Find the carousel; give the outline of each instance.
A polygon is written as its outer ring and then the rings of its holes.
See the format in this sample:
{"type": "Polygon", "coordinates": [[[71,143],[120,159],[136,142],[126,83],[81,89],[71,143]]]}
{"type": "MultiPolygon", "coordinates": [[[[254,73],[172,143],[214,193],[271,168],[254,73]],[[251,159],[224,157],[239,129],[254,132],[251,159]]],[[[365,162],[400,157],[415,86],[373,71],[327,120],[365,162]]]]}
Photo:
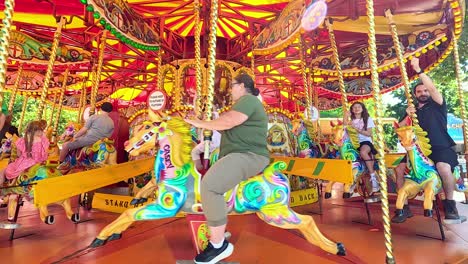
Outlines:
{"type": "MultiPolygon", "coordinates": [[[[411,86],[422,71],[427,74],[452,55],[457,79],[462,128],[466,126],[464,79],[467,62],[460,58],[458,41],[463,33],[466,4],[464,0],[393,1],[387,0],[174,0],[145,1],[77,0],[6,0],[1,6],[3,13],[0,48],[0,121],[1,129],[0,169],[6,170],[23,158],[18,142],[26,142],[33,123],[39,125],[48,141],[46,158],[21,170],[16,178],[8,176],[0,186],[0,252],[2,261],[14,263],[125,263],[133,261],[148,263],[194,263],[193,258],[207,247],[211,234],[204,216],[200,188],[203,176],[220,158],[220,150],[214,131],[198,129],[187,123],[186,119],[212,120],[230,111],[234,100],[231,91],[237,75],[245,74],[253,79],[268,117],[267,145],[271,163],[263,170],[225,193],[229,223],[225,236],[235,247],[234,253],[221,263],[375,263],[468,263],[468,182],[465,163],[456,167],[453,172],[459,219],[444,220],[443,201],[446,197],[434,162],[430,159],[431,143],[413,113],[403,126],[397,119],[384,116],[383,94],[401,89],[405,91],[407,107],[415,107],[411,86]],[[76,139],[93,115],[100,114],[104,103],[111,103],[113,110],[108,114],[114,124],[113,134],[90,145],[69,152],[64,160],[59,158],[60,151],[76,139]],[[346,123],[346,113],[355,102],[372,102],[374,155],[367,159],[362,157],[357,129],[346,123]],[[393,131],[407,153],[390,150],[386,145],[384,125],[395,124],[393,131]],[[398,189],[395,169],[405,156],[410,157],[403,186],[398,189]],[[402,214],[407,198],[414,215],[403,223],[394,223],[391,216],[402,214]],[[196,145],[204,146],[198,165],[192,151],[196,145]],[[418,60],[420,73],[411,66],[418,60]]],[[[463,130],[464,147],[468,140],[468,130],[463,130]]],[[[463,146],[459,156],[467,154],[463,146]]]]}

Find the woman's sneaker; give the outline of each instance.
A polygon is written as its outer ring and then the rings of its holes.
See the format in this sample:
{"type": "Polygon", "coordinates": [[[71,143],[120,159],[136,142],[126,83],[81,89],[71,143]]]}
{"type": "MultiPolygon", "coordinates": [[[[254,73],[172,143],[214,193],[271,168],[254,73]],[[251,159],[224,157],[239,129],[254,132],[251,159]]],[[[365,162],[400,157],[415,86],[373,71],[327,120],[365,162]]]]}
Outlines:
{"type": "Polygon", "coordinates": [[[196,256],[194,262],[198,264],[214,264],[228,257],[232,254],[234,246],[225,239],[223,242],[223,245],[219,248],[214,248],[214,246],[209,241],[208,245],[205,250],[196,256]]]}

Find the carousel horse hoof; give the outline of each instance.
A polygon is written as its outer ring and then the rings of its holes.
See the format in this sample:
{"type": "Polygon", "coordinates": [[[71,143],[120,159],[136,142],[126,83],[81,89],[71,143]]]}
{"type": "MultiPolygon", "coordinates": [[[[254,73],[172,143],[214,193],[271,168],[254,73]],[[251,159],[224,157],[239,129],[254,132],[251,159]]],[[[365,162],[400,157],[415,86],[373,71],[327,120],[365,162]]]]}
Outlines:
{"type": "Polygon", "coordinates": [[[98,238],[95,238],[92,242],[89,247],[92,248],[96,248],[102,246],[106,244],[107,240],[102,240],[98,238]]]}
{"type": "Polygon", "coordinates": [[[130,205],[136,205],[145,203],[148,199],[146,198],[134,198],[130,203],[130,205]]]}
{"type": "Polygon", "coordinates": [[[74,213],[71,218],[71,221],[75,223],[78,223],[80,221],[80,217],[79,213],[74,213]]]}
{"type": "Polygon", "coordinates": [[[430,209],[425,209],[424,212],[424,216],[427,217],[432,217],[433,215],[432,210],[430,209]]]}
{"type": "Polygon", "coordinates": [[[325,192],[324,198],[327,199],[331,198],[331,193],[327,192],[325,192]]]}
{"type": "Polygon", "coordinates": [[[396,208],[395,213],[394,217],[390,220],[394,223],[402,223],[406,221],[407,216],[405,214],[403,209],[397,209],[396,208]]]}
{"type": "Polygon", "coordinates": [[[351,193],[347,192],[344,192],[342,196],[344,198],[342,199],[347,199],[351,198],[351,193]]]}
{"type": "Polygon", "coordinates": [[[46,216],[44,223],[45,221],[45,224],[51,225],[55,223],[55,219],[53,215],[50,215],[46,216]]]}
{"type": "Polygon", "coordinates": [[[113,234],[107,238],[107,242],[115,240],[119,240],[122,236],[122,234],[115,233],[113,234]]]}
{"type": "Polygon", "coordinates": [[[337,247],[338,251],[336,254],[340,256],[346,256],[346,250],[343,244],[341,243],[337,243],[337,247]]]}
{"type": "Polygon", "coordinates": [[[130,205],[134,205],[138,204],[139,200],[138,198],[133,198],[130,203],[130,205]]]}

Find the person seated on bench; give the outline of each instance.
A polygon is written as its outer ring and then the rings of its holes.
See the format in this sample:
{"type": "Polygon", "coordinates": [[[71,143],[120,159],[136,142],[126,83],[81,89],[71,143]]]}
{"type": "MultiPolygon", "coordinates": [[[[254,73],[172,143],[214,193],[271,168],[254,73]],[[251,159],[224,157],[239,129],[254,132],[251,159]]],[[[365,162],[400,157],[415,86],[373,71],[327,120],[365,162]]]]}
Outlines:
{"type": "Polygon", "coordinates": [[[109,117],[109,113],[112,112],[113,108],[112,103],[106,102],[102,104],[100,113],[92,116],[86,121],[85,126],[76,133],[72,142],[67,142],[63,144],[60,154],[60,162],[64,161],[69,151],[81,148],[87,146],[92,146],[96,142],[102,139],[110,137],[112,135],[114,128],[114,124],[113,120],[109,117]]]}
{"type": "Polygon", "coordinates": [[[6,169],[0,170],[0,185],[3,185],[5,178],[10,180],[18,177],[20,173],[33,166],[36,164],[46,161],[48,157],[49,140],[47,138],[44,134],[43,127],[40,121],[32,121],[27,126],[24,136],[16,141],[18,159],[7,165],[6,169]]]}

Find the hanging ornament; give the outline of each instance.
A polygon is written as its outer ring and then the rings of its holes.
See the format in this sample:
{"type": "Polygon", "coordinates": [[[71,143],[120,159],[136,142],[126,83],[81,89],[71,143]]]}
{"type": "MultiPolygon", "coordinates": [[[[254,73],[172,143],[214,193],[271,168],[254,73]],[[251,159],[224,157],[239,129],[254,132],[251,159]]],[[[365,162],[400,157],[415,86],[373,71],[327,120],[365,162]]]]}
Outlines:
{"type": "Polygon", "coordinates": [[[301,23],[302,28],[306,31],[310,31],[315,29],[320,26],[323,22],[326,16],[327,12],[327,6],[324,0],[317,0],[308,7],[305,12],[302,18],[301,23]]]}

